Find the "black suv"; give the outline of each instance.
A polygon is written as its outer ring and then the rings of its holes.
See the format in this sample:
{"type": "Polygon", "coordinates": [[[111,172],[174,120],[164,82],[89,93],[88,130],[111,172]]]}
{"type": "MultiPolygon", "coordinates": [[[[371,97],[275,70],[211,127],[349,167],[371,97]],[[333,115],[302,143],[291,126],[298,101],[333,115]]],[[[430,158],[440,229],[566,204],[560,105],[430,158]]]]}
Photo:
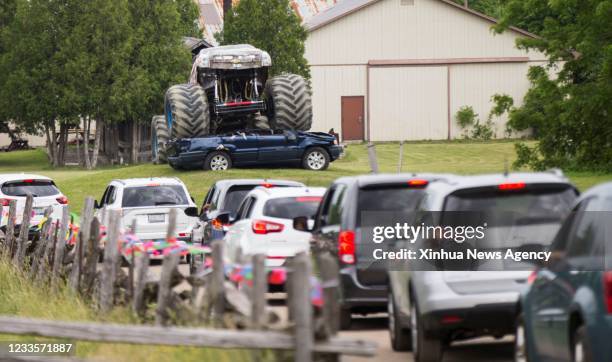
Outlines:
{"type": "MultiPolygon", "coordinates": [[[[399,216],[413,214],[415,207],[420,200],[428,183],[444,176],[429,174],[381,174],[338,178],[330,187],[321,202],[315,218],[311,247],[327,249],[338,257],[340,265],[341,297],[341,307],[340,324],[343,329],[349,329],[353,313],[366,314],[387,311],[388,280],[386,263],[373,258],[374,249],[392,250],[394,244],[388,242],[377,244],[372,241],[371,237],[374,226],[381,225],[386,221],[399,216]]],[[[305,225],[304,219],[296,218],[294,225],[305,225]]]]}

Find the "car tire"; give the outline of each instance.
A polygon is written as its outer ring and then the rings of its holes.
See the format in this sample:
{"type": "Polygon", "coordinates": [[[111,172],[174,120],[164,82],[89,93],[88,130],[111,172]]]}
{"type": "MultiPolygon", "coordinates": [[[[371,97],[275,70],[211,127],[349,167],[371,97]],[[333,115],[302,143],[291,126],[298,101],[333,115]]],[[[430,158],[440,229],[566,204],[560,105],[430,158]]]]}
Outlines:
{"type": "Polygon", "coordinates": [[[220,151],[214,151],[207,155],[204,162],[204,166],[205,170],[218,171],[224,171],[230,169],[232,166],[232,161],[230,157],[226,152],[220,151]]]}
{"type": "Polygon", "coordinates": [[[426,332],[419,314],[419,309],[416,301],[413,301],[411,308],[410,319],[411,317],[411,331],[412,349],[415,362],[439,362],[442,360],[443,348],[442,340],[427,335],[427,330],[426,332]]]}
{"type": "Polygon", "coordinates": [[[165,113],[166,123],[170,129],[170,138],[185,138],[202,137],[209,134],[210,124],[210,112],[207,98],[204,89],[198,85],[184,84],[170,86],[165,95],[165,113]]]}
{"type": "Polygon", "coordinates": [[[302,158],[302,167],[309,170],[320,171],[327,169],[329,165],[330,161],[330,157],[327,151],[320,147],[314,147],[306,150],[302,158]]]}
{"type": "Polygon", "coordinates": [[[283,74],[272,78],[267,81],[264,91],[264,97],[266,101],[268,118],[270,127],[274,129],[306,131],[310,129],[312,124],[312,105],[310,88],[307,82],[303,77],[293,74],[283,74]]]}
{"type": "Polygon", "coordinates": [[[579,326],[575,331],[572,337],[572,351],[571,349],[572,362],[592,362],[593,360],[591,345],[587,335],[586,334],[586,328],[583,326],[579,326]]]}
{"type": "Polygon", "coordinates": [[[167,163],[166,144],[169,139],[169,133],[167,125],[164,116],[153,116],[151,125],[152,135],[151,140],[152,138],[152,159],[153,163],[158,164],[162,164],[167,163]]]}
{"type": "Polygon", "coordinates": [[[412,348],[411,334],[403,327],[401,322],[399,318],[399,314],[398,309],[395,302],[395,299],[392,292],[390,292],[388,298],[388,326],[390,337],[391,345],[394,351],[410,351],[412,348]]]}
{"type": "Polygon", "coordinates": [[[339,315],[340,321],[340,329],[342,330],[346,330],[350,329],[352,321],[352,315],[351,310],[346,308],[341,308],[340,311],[339,315]]]}

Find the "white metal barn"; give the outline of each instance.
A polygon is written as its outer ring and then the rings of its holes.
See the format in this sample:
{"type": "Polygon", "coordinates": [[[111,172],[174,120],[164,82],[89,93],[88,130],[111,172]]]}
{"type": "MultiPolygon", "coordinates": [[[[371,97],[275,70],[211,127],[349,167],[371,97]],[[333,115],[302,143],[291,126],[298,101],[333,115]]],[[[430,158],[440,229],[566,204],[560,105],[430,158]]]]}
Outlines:
{"type": "MultiPolygon", "coordinates": [[[[449,139],[459,137],[463,133],[456,124],[455,113],[464,105],[472,106],[482,120],[486,120],[492,106],[491,96],[496,93],[504,93],[514,97],[515,105],[520,103],[529,86],[526,75],[530,65],[546,63],[543,53],[519,51],[515,46],[515,39],[533,35],[517,28],[501,34],[494,34],[490,28],[496,20],[447,0],[343,0],[333,7],[315,16],[305,23],[310,35],[306,43],[306,57],[311,67],[314,112],[313,129],[323,131],[333,128],[346,140],[396,141],[405,140],[449,139]]],[[[506,119],[500,119],[495,121],[496,137],[504,137],[506,119]]]]}

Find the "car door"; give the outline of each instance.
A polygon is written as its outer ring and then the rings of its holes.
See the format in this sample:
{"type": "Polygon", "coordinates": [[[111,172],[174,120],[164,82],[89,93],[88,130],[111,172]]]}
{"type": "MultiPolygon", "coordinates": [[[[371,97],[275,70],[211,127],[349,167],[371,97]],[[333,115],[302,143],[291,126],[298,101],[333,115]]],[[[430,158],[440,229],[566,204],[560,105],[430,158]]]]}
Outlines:
{"type": "Polygon", "coordinates": [[[337,243],[338,237],[341,227],[340,217],[338,219],[337,206],[334,201],[338,193],[339,184],[334,184],[327,191],[322,201],[315,220],[315,226],[313,234],[313,239],[317,244],[331,247],[332,251],[338,250],[334,247],[337,243]]]}
{"type": "Polygon", "coordinates": [[[226,242],[228,257],[230,260],[236,262],[239,254],[243,254],[245,250],[238,251],[241,249],[241,240],[245,237],[245,233],[247,232],[251,222],[247,218],[247,214],[256,200],[256,197],[251,196],[244,199],[238,209],[234,223],[230,226],[224,238],[226,242]]]}
{"type": "Polygon", "coordinates": [[[282,133],[274,133],[268,134],[258,133],[259,147],[258,161],[267,163],[274,162],[283,162],[289,160],[287,137],[282,133]]]}
{"type": "Polygon", "coordinates": [[[258,142],[257,135],[253,133],[248,133],[241,132],[228,136],[221,137],[223,145],[231,149],[231,155],[233,163],[237,165],[242,164],[247,164],[257,162],[258,152],[258,142]]]}
{"type": "Polygon", "coordinates": [[[532,311],[534,340],[538,342],[536,346],[539,355],[546,361],[555,361],[565,352],[560,346],[567,345],[567,336],[566,338],[568,319],[567,314],[570,303],[573,298],[573,292],[569,276],[573,272],[568,262],[568,249],[575,239],[584,215],[584,211],[591,200],[586,199],[576,206],[560,230],[551,248],[552,255],[550,263],[540,271],[532,286],[532,311]]]}
{"type": "Polygon", "coordinates": [[[106,189],[100,201],[99,205],[99,209],[97,214],[100,218],[102,222],[106,221],[107,213],[108,215],[108,210],[112,209],[112,205],[115,200],[116,196],[116,190],[117,190],[115,186],[111,184],[106,189]]]}

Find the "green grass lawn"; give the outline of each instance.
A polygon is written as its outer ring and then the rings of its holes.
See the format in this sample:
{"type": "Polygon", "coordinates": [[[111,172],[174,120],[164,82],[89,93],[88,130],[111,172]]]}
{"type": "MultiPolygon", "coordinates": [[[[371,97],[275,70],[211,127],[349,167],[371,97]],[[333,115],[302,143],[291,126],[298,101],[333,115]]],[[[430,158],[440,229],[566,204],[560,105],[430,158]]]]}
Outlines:
{"type": "MultiPolygon", "coordinates": [[[[185,182],[196,201],[200,203],[211,184],[218,179],[229,178],[280,178],[300,181],[312,186],[326,186],[335,179],[341,176],[362,174],[370,172],[366,146],[362,144],[353,144],[348,146],[345,158],[331,164],[329,170],[322,172],[315,172],[296,168],[258,169],[234,169],[224,172],[186,171],[178,172],[165,165],[146,164],[131,166],[103,168],[91,171],[75,168],[67,168],[53,169],[48,165],[45,153],[41,149],[0,154],[0,173],[9,172],[32,172],[42,174],[53,178],[64,193],[70,198],[74,211],[79,212],[84,198],[89,195],[100,198],[108,181],[119,178],[166,176],[177,176],[185,182]]],[[[418,142],[405,144],[402,171],[407,172],[445,172],[461,174],[470,174],[503,172],[505,164],[511,165],[515,158],[514,143],[510,141],[472,142],[418,142]]],[[[377,144],[376,149],[380,165],[381,172],[397,172],[399,145],[395,143],[377,144]]],[[[577,173],[569,172],[568,177],[583,191],[596,184],[612,180],[612,174],[600,174],[584,172],[577,173]]]]}

